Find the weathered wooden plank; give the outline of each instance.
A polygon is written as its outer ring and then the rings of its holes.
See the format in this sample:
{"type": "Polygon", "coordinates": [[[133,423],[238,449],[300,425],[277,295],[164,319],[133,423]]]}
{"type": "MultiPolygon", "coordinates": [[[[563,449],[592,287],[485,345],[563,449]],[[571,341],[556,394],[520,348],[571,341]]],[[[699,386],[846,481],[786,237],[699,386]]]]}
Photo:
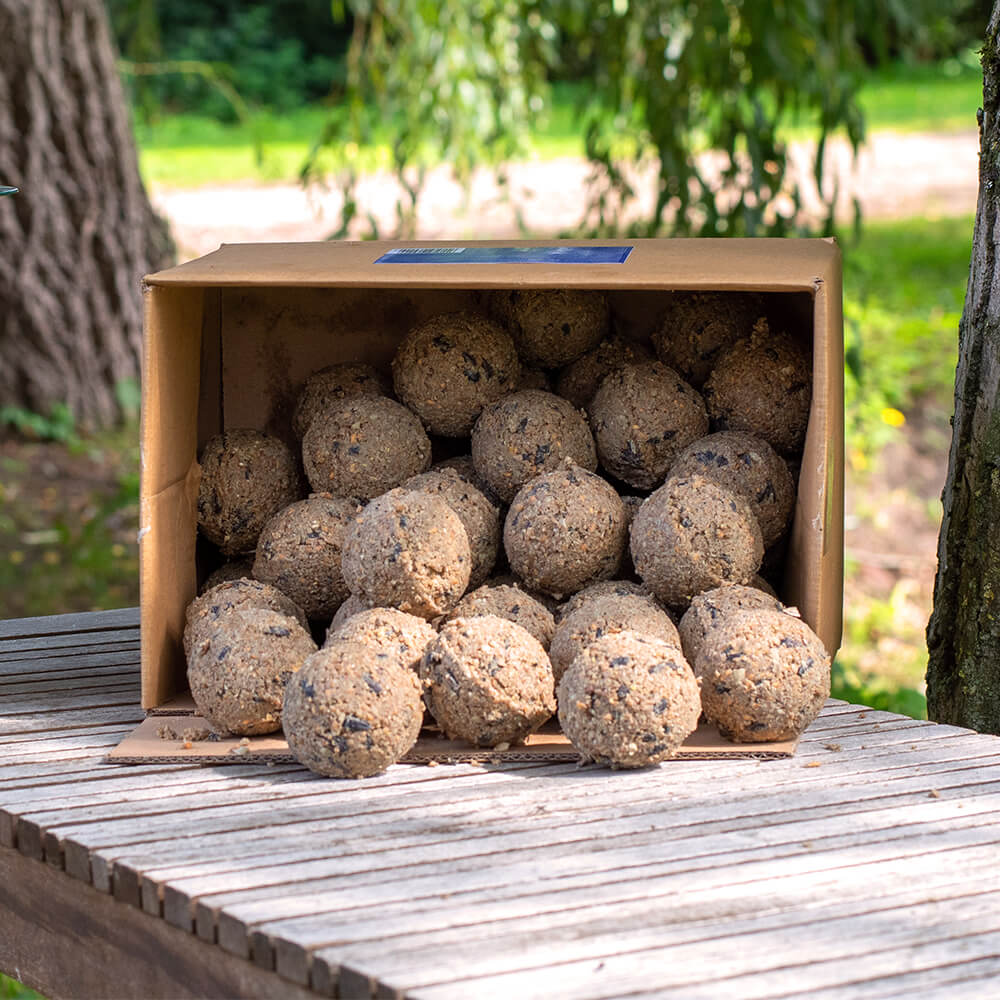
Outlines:
{"type": "Polygon", "coordinates": [[[67,633],[80,633],[135,628],[139,628],[139,607],[104,611],[66,614],[58,615],[33,617],[0,621],[0,639],[16,639],[33,636],[52,636],[67,633]]]}
{"type": "Polygon", "coordinates": [[[761,973],[787,969],[786,988],[799,988],[815,963],[839,961],[843,969],[850,970],[850,960],[863,958],[866,964],[887,951],[914,949],[964,936],[1000,932],[1000,900],[993,875],[985,892],[963,891],[960,895],[884,908],[875,900],[830,917],[814,911],[798,924],[782,919],[777,926],[756,926],[753,914],[744,920],[706,914],[703,926],[694,925],[686,901],[636,914],[636,924],[604,936],[599,929],[614,927],[612,909],[589,936],[593,949],[585,959],[568,962],[558,961],[566,933],[584,931],[583,927],[554,922],[550,940],[542,932],[496,934],[485,941],[420,955],[421,934],[415,935],[411,954],[423,959],[421,967],[431,984],[392,978],[378,962],[358,967],[351,946],[345,947],[341,989],[351,995],[352,974],[366,980],[371,976],[422,1000],[457,998],[541,997],[555,990],[562,999],[609,997],[655,988],[682,989],[685,997],[732,995],[746,997],[781,995],[772,976],[763,983],[761,973]],[[466,971],[478,961],[481,969],[503,954],[519,962],[517,971],[469,976],[466,971]],[[628,943],[646,927],[655,927],[657,918],[665,920],[658,945],[637,947],[628,943]],[[730,994],[727,988],[738,975],[744,985],[730,994]],[[748,993],[751,975],[763,989],[748,993]]]}
{"type": "MultiPolygon", "coordinates": [[[[467,952],[462,971],[468,975],[477,962],[499,962],[502,957],[486,949],[479,959],[471,957],[480,942],[509,935],[514,939],[544,938],[549,932],[551,944],[560,939],[553,927],[557,924],[569,936],[569,928],[580,923],[626,938],[629,921],[639,924],[658,899],[673,919],[687,925],[697,913],[715,920],[722,904],[727,914],[753,914],[761,898],[770,898],[781,886],[790,887],[791,899],[798,899],[803,884],[813,893],[850,884],[860,891],[870,880],[877,864],[889,871],[915,871],[914,857],[926,859],[948,852],[986,859],[1000,837],[986,824],[950,832],[931,847],[893,841],[883,846],[875,837],[863,837],[854,856],[863,855],[865,860],[851,864],[849,855],[802,850],[745,864],[736,859],[719,866],[669,862],[616,879],[613,872],[597,878],[581,876],[539,880],[522,886],[442,894],[421,899],[419,907],[404,902],[355,911],[367,898],[379,900],[379,888],[369,886],[355,893],[337,892],[342,908],[318,918],[277,923],[257,928],[274,936],[279,972],[300,982],[308,973],[313,951],[329,957],[347,945],[355,961],[365,954],[384,972],[390,955],[399,950],[403,962],[422,964],[422,954],[467,952]],[[732,910],[739,898],[744,901],[742,909],[732,910]]],[[[519,960],[517,947],[504,960],[519,960]]]]}
{"type": "Polygon", "coordinates": [[[38,665],[42,670],[46,661],[61,662],[102,653],[120,653],[131,654],[134,663],[138,663],[139,636],[137,630],[128,632],[92,633],[79,636],[72,635],[68,636],[49,637],[43,640],[19,640],[0,643],[0,671],[6,674],[12,664],[20,663],[30,666],[38,665]]]}
{"type": "Polygon", "coordinates": [[[112,899],[5,848],[0,853],[0,966],[51,996],[98,997],[191,998],[249,996],[279,1000],[304,1000],[313,994],[219,951],[151,917],[115,903],[112,899]]]}
{"type": "Polygon", "coordinates": [[[66,697],[67,689],[72,689],[75,684],[79,684],[82,692],[89,694],[102,692],[111,689],[132,690],[137,698],[141,686],[134,672],[114,665],[82,670],[75,676],[61,672],[57,679],[31,680],[19,680],[15,677],[0,681],[0,706],[5,705],[9,697],[33,695],[39,703],[44,704],[47,697],[66,697]]]}
{"type": "Polygon", "coordinates": [[[115,723],[130,723],[134,726],[146,716],[138,705],[126,699],[123,704],[109,707],[97,706],[90,710],[83,708],[72,710],[64,710],[56,713],[38,712],[24,714],[12,719],[0,718],[0,736],[11,737],[22,735],[30,737],[42,733],[50,733],[71,728],[93,726],[96,717],[103,726],[115,723]]]}
{"type": "Polygon", "coordinates": [[[124,704],[133,705],[139,712],[138,696],[139,688],[132,680],[102,685],[87,685],[86,693],[74,694],[53,691],[41,693],[33,692],[9,694],[4,692],[0,699],[0,719],[14,722],[19,718],[42,716],[53,716],[59,713],[84,709],[94,709],[96,715],[103,708],[119,707],[124,704]]]}

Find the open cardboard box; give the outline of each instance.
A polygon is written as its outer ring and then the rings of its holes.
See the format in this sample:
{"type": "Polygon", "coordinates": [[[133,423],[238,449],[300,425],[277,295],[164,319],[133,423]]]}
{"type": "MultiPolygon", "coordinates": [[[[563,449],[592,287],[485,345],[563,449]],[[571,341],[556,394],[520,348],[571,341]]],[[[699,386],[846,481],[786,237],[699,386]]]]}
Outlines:
{"type": "MultiPolygon", "coordinates": [[[[577,288],[606,290],[625,333],[642,335],[655,325],[663,292],[674,290],[732,290],[764,293],[768,312],[813,347],[813,396],[794,517],[778,596],[798,609],[833,655],[841,638],[843,571],[843,348],[840,252],[831,240],[605,240],[600,246],[621,248],[610,262],[574,259],[598,256],[566,250],[599,245],[587,241],[419,244],[368,242],[224,245],[217,252],[146,278],[142,395],[141,570],[142,706],[156,714],[111,755],[114,760],[180,759],[213,762],[288,758],[283,739],[257,739],[238,753],[239,739],[212,742],[163,739],[157,733],[199,728],[185,699],[186,671],[181,642],[186,607],[211,568],[197,538],[198,451],[211,436],[226,428],[251,427],[269,431],[291,442],[290,419],[298,387],[314,370],[341,360],[363,360],[387,369],[399,340],[413,325],[436,313],[473,306],[481,290],[492,288],[577,288]],[[541,262],[469,260],[489,248],[512,247],[501,260],[531,254],[541,262]],[[435,247],[437,252],[407,255],[398,252],[408,246],[435,247]],[[467,247],[464,252],[440,253],[445,248],[467,247]],[[396,260],[379,262],[391,250],[396,260]]],[[[573,759],[576,755],[558,730],[537,735],[524,747],[484,754],[427,735],[406,760],[497,758],[573,759]]],[[[794,752],[794,744],[733,745],[703,726],[683,749],[684,756],[782,756],[794,752]]]]}

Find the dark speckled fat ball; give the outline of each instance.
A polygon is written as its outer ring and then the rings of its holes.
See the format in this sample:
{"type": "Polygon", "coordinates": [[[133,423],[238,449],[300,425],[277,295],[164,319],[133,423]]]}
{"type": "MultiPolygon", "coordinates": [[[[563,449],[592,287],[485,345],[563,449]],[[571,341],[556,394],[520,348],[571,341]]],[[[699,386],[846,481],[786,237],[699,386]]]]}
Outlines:
{"type": "Polygon", "coordinates": [[[698,682],[678,646],[632,630],[595,640],[581,652],[564,673],[558,687],[559,717],[562,729],[584,759],[615,768],[634,768],[652,765],[673,756],[697,726],[701,709],[698,682]]]}
{"type": "Polygon", "coordinates": [[[678,630],[683,649],[689,662],[695,663],[706,639],[712,632],[726,624],[733,616],[748,610],[784,610],[782,603],[775,597],[751,585],[728,585],[704,592],[695,597],[681,619],[678,630]]]}
{"type": "Polygon", "coordinates": [[[807,352],[787,334],[770,332],[767,322],[763,320],[756,323],[752,338],[739,342],[722,354],[704,386],[704,395],[714,430],[745,430],[766,439],[783,456],[797,453],[804,443],[812,396],[811,364],[807,352]]]}
{"type": "Polygon", "coordinates": [[[673,461],[686,446],[708,432],[708,418],[703,399],[677,372],[658,362],[644,365],[636,364],[621,366],[606,377],[593,397],[590,408],[591,421],[601,465],[615,477],[639,489],[654,489],[663,482],[673,461]]]}
{"type": "Polygon", "coordinates": [[[595,291],[551,289],[519,289],[493,292],[489,298],[489,308],[513,336],[519,355],[524,362],[544,368],[559,368],[575,360],[597,345],[608,334],[610,310],[605,294],[595,291]]]}
{"type": "Polygon", "coordinates": [[[528,588],[559,597],[574,593],[590,583],[613,577],[618,569],[627,535],[627,523],[624,508],[618,495],[604,479],[579,467],[571,465],[530,479],[515,496],[505,521],[504,546],[512,569],[528,588]]]}
{"type": "Polygon", "coordinates": [[[593,436],[583,415],[566,400],[547,392],[536,390],[523,390],[501,399],[485,409],[473,429],[471,447],[475,470],[502,500],[509,503],[520,488],[534,476],[556,469],[567,459],[590,472],[597,468],[597,458],[593,436]]]}
{"type": "Polygon", "coordinates": [[[765,548],[769,548],[784,534],[790,523],[795,500],[795,487],[786,464],[763,438],[740,431],[725,431],[712,434],[693,442],[677,458],[670,468],[670,475],[703,475],[740,494],[748,501],[760,525],[765,548]]]}
{"type": "Polygon", "coordinates": [[[382,653],[363,643],[343,639],[333,641],[306,660],[300,671],[289,679],[285,691],[284,727],[290,750],[299,762],[318,774],[341,778],[361,778],[379,774],[410,751],[418,738],[423,716],[419,681],[414,671],[400,664],[396,657],[382,653]]]}
{"type": "Polygon", "coordinates": [[[659,360],[677,371],[693,386],[701,388],[721,354],[739,340],[749,336],[755,321],[764,310],[760,296],[736,292],[679,292],[670,296],[661,321],[652,338],[659,360]]]}
{"type": "Polygon", "coordinates": [[[348,595],[348,589],[341,572],[342,548],[347,531],[360,509],[356,501],[333,497],[328,494],[315,494],[280,511],[265,524],[258,541],[252,576],[276,587],[297,603],[310,619],[330,619],[348,595]]]}
{"type": "Polygon", "coordinates": [[[397,396],[419,417],[430,432],[447,437],[466,437],[484,407],[517,388],[520,378],[520,366],[512,338],[490,318],[471,312],[458,312],[435,316],[411,330],[400,345],[392,364],[393,380],[397,396]]]}
{"type": "Polygon", "coordinates": [[[527,630],[548,651],[555,628],[553,615],[542,603],[515,585],[501,584],[497,585],[485,585],[465,595],[445,620],[486,615],[493,615],[514,622],[527,630]]]}
{"type": "Polygon", "coordinates": [[[296,463],[291,451],[280,439],[253,429],[233,429],[211,438],[205,445],[201,458],[201,476],[198,498],[198,524],[201,534],[228,556],[252,552],[264,523],[275,513],[300,497],[301,485],[296,463]]]}
{"type": "Polygon", "coordinates": [[[314,373],[305,381],[298,397],[292,419],[292,428],[299,440],[303,437],[314,416],[331,401],[365,394],[386,395],[390,388],[389,380],[369,364],[357,362],[345,362],[326,367],[314,373]]]}
{"type": "Polygon", "coordinates": [[[357,396],[329,403],[311,424],[303,439],[303,463],[313,491],[345,498],[372,499],[397,486],[407,478],[427,470],[431,461],[431,444],[419,420],[406,407],[383,396],[357,396]]]}
{"type": "Polygon", "coordinates": [[[646,500],[635,517],[631,529],[631,552],[638,575],[660,601],[672,607],[683,608],[698,594],[726,583],[745,583],[758,571],[763,555],[761,530],[749,505],[743,497],[703,477],[672,477],[646,500]]]}
{"type": "Polygon", "coordinates": [[[590,404],[602,380],[615,369],[626,364],[652,362],[653,355],[644,344],[616,336],[604,340],[596,347],[560,371],[556,383],[556,392],[579,409],[589,410],[590,404]]]}
{"type": "Polygon", "coordinates": [[[436,630],[423,619],[394,608],[371,608],[359,612],[329,631],[326,637],[325,645],[342,640],[360,642],[373,648],[378,652],[396,657],[403,666],[416,671],[425,649],[436,637],[436,630]]]}

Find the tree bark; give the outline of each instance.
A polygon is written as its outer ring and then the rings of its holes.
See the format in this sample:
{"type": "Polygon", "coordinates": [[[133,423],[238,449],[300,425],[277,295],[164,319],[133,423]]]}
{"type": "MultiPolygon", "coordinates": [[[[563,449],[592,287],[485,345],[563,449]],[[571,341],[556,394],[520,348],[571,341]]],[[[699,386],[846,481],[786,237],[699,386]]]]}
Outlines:
{"type": "Polygon", "coordinates": [[[982,59],[984,74],[983,106],[980,117],[980,185],[968,287],[960,326],[953,434],[943,498],[944,513],[939,542],[933,612],[927,630],[928,653],[927,694],[930,718],[991,733],[1000,733],[1000,399],[1000,277],[998,249],[1000,242],[1000,89],[1000,0],[990,18],[982,59]]]}
{"type": "Polygon", "coordinates": [[[0,181],[20,187],[20,194],[0,200],[0,407],[12,405],[47,414],[55,402],[66,403],[82,427],[106,427],[120,416],[115,387],[124,380],[138,378],[141,353],[142,306],[140,276],[171,261],[174,251],[166,225],[152,210],[139,176],[137,157],[103,0],[0,0],[0,181]]]}

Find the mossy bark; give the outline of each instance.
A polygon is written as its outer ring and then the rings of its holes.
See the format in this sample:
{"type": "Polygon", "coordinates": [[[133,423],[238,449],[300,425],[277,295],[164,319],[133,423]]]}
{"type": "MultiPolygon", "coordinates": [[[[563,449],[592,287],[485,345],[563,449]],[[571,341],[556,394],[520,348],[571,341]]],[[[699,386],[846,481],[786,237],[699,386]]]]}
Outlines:
{"type": "Polygon", "coordinates": [[[115,383],[138,377],[141,352],[142,307],[140,276],[169,262],[174,253],[167,229],[151,208],[142,183],[123,90],[119,80],[104,0],[0,0],[0,182],[20,187],[20,194],[0,200],[0,406],[16,406],[47,413],[55,402],[65,403],[83,426],[107,426],[119,416],[115,383]]]}
{"type": "Polygon", "coordinates": [[[968,287],[960,328],[953,431],[948,474],[943,495],[944,514],[939,541],[933,612],[926,632],[929,655],[927,678],[928,711],[931,719],[1000,734],[1000,397],[1000,190],[1000,0],[991,15],[982,56],[984,75],[983,107],[980,118],[980,185],[968,287]]]}

